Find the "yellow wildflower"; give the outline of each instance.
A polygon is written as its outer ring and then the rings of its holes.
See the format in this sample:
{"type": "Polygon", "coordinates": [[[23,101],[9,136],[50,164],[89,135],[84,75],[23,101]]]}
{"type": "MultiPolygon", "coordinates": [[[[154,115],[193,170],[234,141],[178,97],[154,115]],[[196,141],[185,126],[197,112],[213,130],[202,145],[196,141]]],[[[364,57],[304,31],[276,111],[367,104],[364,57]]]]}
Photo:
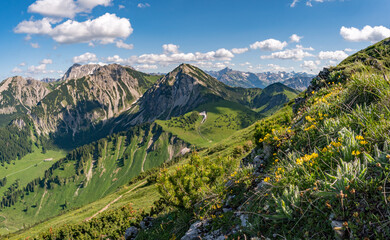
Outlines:
{"type": "Polygon", "coordinates": [[[364,137],[360,135],[359,135],[355,137],[357,141],[358,140],[364,140],[364,137]]]}
{"type": "Polygon", "coordinates": [[[361,154],[361,152],[357,150],[358,151],[352,151],[352,155],[355,156],[357,156],[361,154]]]}
{"type": "Polygon", "coordinates": [[[362,145],[364,145],[368,144],[368,142],[364,140],[362,141],[360,141],[361,146],[362,145]]]}
{"type": "Polygon", "coordinates": [[[270,180],[269,176],[268,178],[267,176],[265,179],[264,177],[264,182],[269,182],[270,180]]]}

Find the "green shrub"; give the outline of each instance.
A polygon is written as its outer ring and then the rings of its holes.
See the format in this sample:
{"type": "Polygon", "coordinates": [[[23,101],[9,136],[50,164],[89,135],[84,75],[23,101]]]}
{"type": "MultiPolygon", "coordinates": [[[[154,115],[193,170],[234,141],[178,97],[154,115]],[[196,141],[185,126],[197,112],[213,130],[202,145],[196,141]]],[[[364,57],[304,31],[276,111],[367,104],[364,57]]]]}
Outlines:
{"type": "Polygon", "coordinates": [[[157,181],[159,186],[159,190],[163,198],[169,205],[183,209],[190,209],[205,196],[214,190],[222,181],[222,177],[229,173],[233,169],[234,162],[227,158],[220,158],[216,161],[212,161],[208,158],[200,158],[198,154],[193,154],[191,158],[190,163],[178,168],[173,173],[163,170],[157,181]]]}

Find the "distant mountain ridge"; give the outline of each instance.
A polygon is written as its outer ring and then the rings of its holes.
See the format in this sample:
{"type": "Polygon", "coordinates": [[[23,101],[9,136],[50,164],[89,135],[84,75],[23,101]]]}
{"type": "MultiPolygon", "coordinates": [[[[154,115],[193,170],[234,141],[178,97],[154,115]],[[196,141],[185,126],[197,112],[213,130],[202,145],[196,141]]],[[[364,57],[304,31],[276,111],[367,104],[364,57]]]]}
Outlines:
{"type": "Polygon", "coordinates": [[[301,91],[306,89],[314,75],[306,73],[286,72],[267,72],[259,73],[245,72],[233,70],[229,68],[226,68],[219,71],[212,71],[206,72],[220,81],[230,86],[236,87],[251,88],[257,87],[258,88],[264,88],[269,85],[275,83],[279,82],[284,84],[290,87],[301,91]]]}

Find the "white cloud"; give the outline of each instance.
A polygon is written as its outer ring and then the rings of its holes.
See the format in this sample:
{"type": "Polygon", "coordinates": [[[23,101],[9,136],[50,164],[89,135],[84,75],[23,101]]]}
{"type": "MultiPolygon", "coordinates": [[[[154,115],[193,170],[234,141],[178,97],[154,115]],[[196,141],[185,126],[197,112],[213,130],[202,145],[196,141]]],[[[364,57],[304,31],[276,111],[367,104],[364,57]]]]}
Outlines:
{"type": "Polygon", "coordinates": [[[234,48],[230,50],[232,51],[231,52],[234,54],[242,54],[246,52],[248,52],[249,49],[247,48],[234,48]]]}
{"type": "Polygon", "coordinates": [[[296,5],[299,1],[300,0],[293,0],[293,1],[290,6],[291,7],[295,7],[296,5]]]}
{"type": "Polygon", "coordinates": [[[173,53],[173,54],[175,53],[179,53],[179,47],[178,45],[170,44],[164,44],[162,47],[164,51],[164,53],[168,54],[173,53]]]}
{"type": "Polygon", "coordinates": [[[37,48],[35,49],[40,48],[39,44],[37,43],[32,43],[30,44],[33,48],[37,48]]]}
{"type": "Polygon", "coordinates": [[[301,60],[306,57],[313,57],[314,55],[306,51],[311,51],[314,49],[310,48],[303,48],[302,46],[298,45],[297,46],[295,49],[288,49],[284,51],[275,52],[270,55],[265,56],[261,56],[261,59],[273,59],[292,60],[301,60]]]}
{"type": "Polygon", "coordinates": [[[99,5],[108,7],[111,4],[112,0],[78,0],[77,2],[80,8],[83,9],[85,10],[83,11],[89,11],[93,9],[94,8],[99,5]]]}
{"type": "Polygon", "coordinates": [[[158,69],[158,66],[156,65],[142,64],[144,65],[139,65],[135,66],[135,69],[140,70],[149,70],[158,69]]]}
{"type": "MultiPolygon", "coordinates": [[[[312,2],[325,3],[323,2],[333,1],[331,0],[307,0],[306,2],[306,6],[308,6],[312,7],[312,2]]],[[[300,0],[293,0],[293,1],[290,5],[290,7],[295,7],[300,0]]]]}
{"type": "Polygon", "coordinates": [[[279,72],[283,71],[285,72],[292,71],[295,69],[292,67],[284,67],[274,64],[268,64],[267,67],[268,67],[267,70],[270,71],[275,72],[279,72]]]}
{"type": "Polygon", "coordinates": [[[22,67],[27,65],[25,64],[27,63],[23,62],[19,64],[19,66],[23,66],[22,67]]]}
{"type": "Polygon", "coordinates": [[[146,8],[152,6],[148,3],[140,3],[136,6],[139,8],[146,8]]]}
{"type": "Polygon", "coordinates": [[[28,35],[24,38],[25,41],[29,41],[33,38],[29,35],[28,35]]]}
{"type": "Polygon", "coordinates": [[[132,44],[127,44],[125,43],[121,40],[120,40],[116,42],[116,46],[117,48],[121,48],[130,50],[134,48],[134,45],[132,44]]]}
{"type": "Polygon", "coordinates": [[[42,14],[40,15],[59,18],[73,18],[79,13],[85,12],[89,12],[98,5],[107,6],[111,3],[111,0],[80,0],[76,1],[70,0],[38,0],[28,7],[28,12],[42,14]]]}
{"type": "Polygon", "coordinates": [[[23,70],[17,67],[15,67],[14,69],[13,67],[12,73],[21,73],[22,71],[23,70]]]}
{"type": "Polygon", "coordinates": [[[114,42],[116,38],[126,38],[132,34],[133,30],[129,20],[125,18],[120,18],[113,14],[106,13],[106,14],[100,17],[93,20],[88,20],[84,22],[80,22],[69,20],[55,27],[52,31],[51,35],[56,42],[63,43],[76,43],[94,41],[98,41],[103,44],[112,43],[114,42]]]}
{"type": "Polygon", "coordinates": [[[14,30],[15,33],[25,33],[29,34],[30,38],[31,38],[30,34],[38,34],[42,35],[49,34],[52,32],[52,28],[51,24],[54,23],[52,19],[48,18],[43,18],[43,19],[35,21],[32,20],[28,21],[23,21],[17,25],[17,26],[14,30]]]}
{"type": "Polygon", "coordinates": [[[97,54],[95,54],[88,52],[79,56],[75,56],[73,59],[73,63],[84,63],[98,61],[98,59],[96,55],[97,54]]]}
{"type": "Polygon", "coordinates": [[[348,53],[347,55],[344,51],[321,51],[318,56],[320,60],[337,60],[339,61],[344,59],[348,57],[348,53]]]}
{"type": "Polygon", "coordinates": [[[45,72],[46,68],[46,64],[41,64],[37,66],[33,66],[35,65],[29,67],[28,70],[31,73],[36,73],[34,74],[41,73],[45,72]]]}
{"type": "Polygon", "coordinates": [[[126,63],[126,60],[121,58],[119,55],[113,55],[115,56],[108,57],[106,60],[107,62],[112,63],[117,63],[119,64],[126,63]]]}
{"type": "Polygon", "coordinates": [[[119,5],[118,8],[120,9],[124,9],[126,7],[123,5],[119,5]]]}
{"type": "Polygon", "coordinates": [[[217,59],[224,60],[229,60],[234,57],[233,53],[230,51],[226,49],[222,48],[223,49],[220,49],[216,51],[214,56],[213,57],[217,59]]]}
{"type": "Polygon", "coordinates": [[[51,36],[57,43],[78,43],[94,41],[100,42],[101,44],[114,43],[117,38],[127,38],[133,33],[133,29],[129,20],[125,18],[120,18],[113,14],[107,13],[93,20],[88,20],[84,22],[78,22],[71,19],[52,28],[53,20],[46,18],[36,21],[24,21],[18,24],[18,25],[14,30],[15,33],[38,34],[51,36]]]}
{"type": "Polygon", "coordinates": [[[373,42],[377,42],[389,37],[390,37],[390,29],[383,26],[378,26],[372,27],[367,25],[361,30],[358,29],[353,27],[349,28],[343,26],[340,30],[340,34],[345,40],[355,42],[368,41],[373,42]]]}
{"type": "Polygon", "coordinates": [[[247,62],[239,64],[241,66],[248,66],[252,64],[250,62],[247,62]]]}
{"type": "Polygon", "coordinates": [[[179,46],[171,44],[165,44],[162,46],[163,50],[163,54],[145,54],[138,56],[132,56],[126,59],[124,59],[117,55],[112,56],[105,59],[108,62],[113,62],[117,63],[130,65],[134,66],[141,65],[157,65],[166,66],[172,64],[176,64],[185,62],[188,63],[192,63],[199,66],[218,67],[222,66],[222,64],[227,65],[231,65],[230,60],[235,56],[232,52],[228,50],[223,48],[213,51],[203,53],[199,52],[191,53],[183,53],[179,51],[179,46]],[[212,63],[216,61],[226,61],[222,63],[212,63]]]}
{"type": "Polygon", "coordinates": [[[287,46],[288,45],[286,41],[282,42],[278,40],[274,39],[268,39],[260,42],[259,41],[252,44],[250,46],[251,49],[260,49],[264,51],[274,51],[281,50],[287,46]]]}
{"type": "Polygon", "coordinates": [[[354,52],[358,51],[355,49],[348,48],[344,49],[344,52],[354,52]]]}
{"type": "Polygon", "coordinates": [[[52,59],[44,59],[39,63],[44,64],[52,64],[53,63],[52,59]]]}
{"type": "Polygon", "coordinates": [[[320,64],[321,64],[321,61],[317,60],[318,61],[304,61],[303,64],[299,65],[303,68],[307,69],[311,71],[314,71],[318,69],[320,64]]]}
{"type": "Polygon", "coordinates": [[[290,41],[293,42],[299,43],[300,41],[303,37],[301,36],[296,35],[298,34],[294,34],[290,36],[290,41]]]}

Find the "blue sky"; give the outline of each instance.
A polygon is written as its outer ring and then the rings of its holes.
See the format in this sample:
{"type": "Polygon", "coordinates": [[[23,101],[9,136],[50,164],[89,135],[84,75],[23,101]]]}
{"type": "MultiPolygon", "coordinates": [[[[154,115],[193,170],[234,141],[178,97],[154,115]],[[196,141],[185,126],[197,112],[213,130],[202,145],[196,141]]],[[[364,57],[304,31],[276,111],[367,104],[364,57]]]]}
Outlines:
{"type": "Polygon", "coordinates": [[[132,66],[144,72],[168,72],[183,62],[190,63],[207,70],[216,70],[228,67],[239,70],[256,72],[285,70],[296,71],[318,72],[322,67],[336,64],[350,54],[386,37],[390,37],[390,25],[388,15],[390,8],[390,0],[232,0],[164,0],[147,0],[143,1],[123,0],[13,0],[0,2],[1,15],[0,40],[1,54],[0,75],[1,79],[15,75],[29,76],[39,79],[43,77],[58,77],[74,63],[116,63],[132,66]]]}

